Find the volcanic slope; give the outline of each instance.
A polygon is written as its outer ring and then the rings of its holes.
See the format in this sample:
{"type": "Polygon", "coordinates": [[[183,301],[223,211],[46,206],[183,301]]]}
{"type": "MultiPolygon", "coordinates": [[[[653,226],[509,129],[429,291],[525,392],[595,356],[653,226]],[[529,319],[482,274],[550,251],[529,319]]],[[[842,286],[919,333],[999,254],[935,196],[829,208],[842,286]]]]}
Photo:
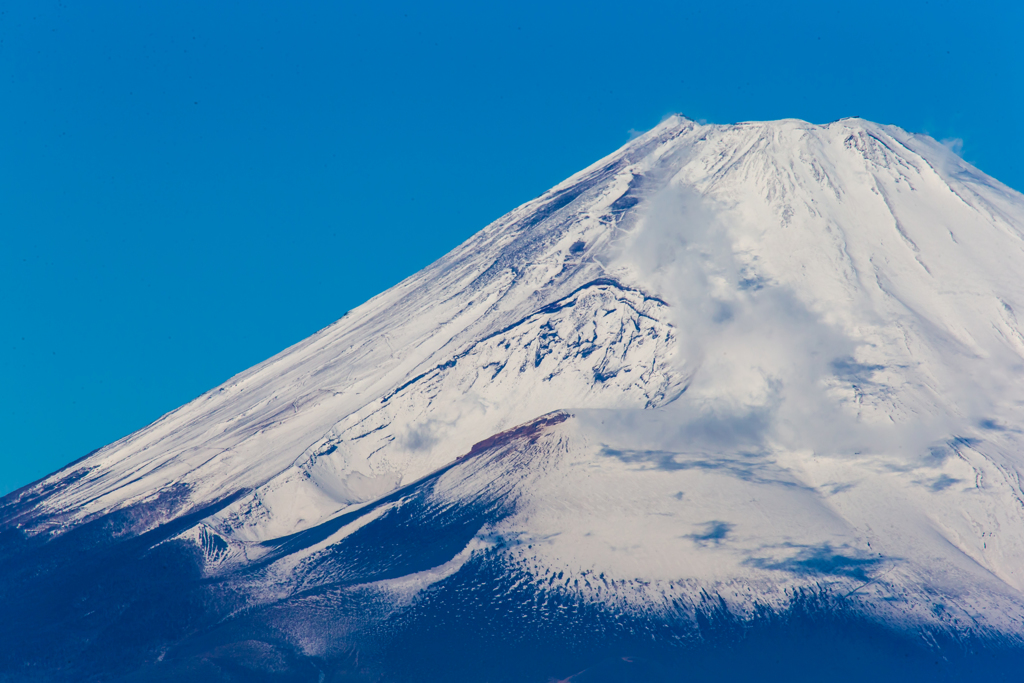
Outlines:
{"type": "MultiPolygon", "coordinates": [[[[42,669],[157,676],[162,671],[221,680],[258,675],[414,680],[427,669],[439,680],[483,680],[488,654],[517,661],[504,680],[544,680],[581,673],[574,680],[675,680],[661,668],[682,652],[697,672],[696,642],[781,643],[771,636],[825,620],[852,653],[882,639],[892,651],[870,665],[973,653],[985,642],[990,662],[1018,662],[1024,623],[1024,443],[1024,312],[1024,199],[929,138],[853,118],[821,126],[793,120],[708,126],[676,116],[479,232],[447,256],[304,341],[139,431],[2,500],[1,517],[9,611],[27,616],[7,641],[34,653],[54,618],[67,625],[71,665],[33,663],[42,669]],[[128,599],[96,587],[103,572],[71,571],[61,559],[82,552],[136,569],[167,553],[178,559],[162,584],[184,597],[179,626],[157,628],[155,593],[127,572],[128,599]],[[139,633],[130,655],[101,636],[120,628],[139,633]],[[456,657],[450,643],[455,632],[485,655],[456,657]],[[43,611],[23,596],[50,590],[43,611]],[[598,661],[609,653],[644,659],[598,661]]],[[[779,671],[792,676],[795,653],[779,671]]],[[[0,665],[21,672],[15,656],[0,665]]]]}

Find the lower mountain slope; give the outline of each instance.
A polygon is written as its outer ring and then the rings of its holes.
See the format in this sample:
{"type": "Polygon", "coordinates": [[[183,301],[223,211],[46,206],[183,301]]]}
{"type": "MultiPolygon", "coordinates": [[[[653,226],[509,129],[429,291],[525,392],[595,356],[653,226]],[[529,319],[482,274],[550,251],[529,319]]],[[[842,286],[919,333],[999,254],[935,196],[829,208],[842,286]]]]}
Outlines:
{"type": "Polygon", "coordinates": [[[556,411],[484,441],[445,467],[337,520],[246,549],[244,559],[208,525],[230,499],[136,535],[124,532],[152,517],[157,503],[142,504],[81,525],[49,543],[27,544],[4,538],[3,671],[10,680],[40,680],[363,681],[678,681],[756,675],[761,680],[979,680],[1016,680],[1024,647],[1008,626],[1024,612],[1021,596],[979,568],[960,561],[956,550],[937,545],[935,563],[926,567],[882,551],[838,516],[825,514],[799,537],[780,542],[770,520],[824,506],[820,494],[809,489],[798,499],[769,493],[795,485],[790,473],[746,462],[756,476],[704,466],[655,469],[593,440],[595,419],[556,411]],[[1006,621],[999,628],[981,623],[971,615],[993,598],[1006,621]],[[720,498],[720,516],[748,523],[707,520],[709,494],[720,498]],[[762,509],[761,528],[751,528],[743,503],[762,509]],[[939,593],[930,579],[937,573],[960,580],[939,593]]]}

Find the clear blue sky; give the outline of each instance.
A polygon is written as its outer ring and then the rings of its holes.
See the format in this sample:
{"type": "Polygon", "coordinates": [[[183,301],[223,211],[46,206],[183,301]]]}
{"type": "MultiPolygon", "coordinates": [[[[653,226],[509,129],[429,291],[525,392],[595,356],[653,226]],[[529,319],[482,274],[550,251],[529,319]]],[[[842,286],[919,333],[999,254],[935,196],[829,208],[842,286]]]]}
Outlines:
{"type": "Polygon", "coordinates": [[[0,494],[12,490],[136,429],[318,329],[442,255],[484,225],[626,142],[632,130],[648,129],[671,111],[714,122],[795,117],[822,123],[852,114],[942,138],[962,138],[965,158],[1009,185],[1024,190],[1024,11],[1020,2],[698,3],[463,4],[411,3],[0,0],[0,428],[0,494]]]}

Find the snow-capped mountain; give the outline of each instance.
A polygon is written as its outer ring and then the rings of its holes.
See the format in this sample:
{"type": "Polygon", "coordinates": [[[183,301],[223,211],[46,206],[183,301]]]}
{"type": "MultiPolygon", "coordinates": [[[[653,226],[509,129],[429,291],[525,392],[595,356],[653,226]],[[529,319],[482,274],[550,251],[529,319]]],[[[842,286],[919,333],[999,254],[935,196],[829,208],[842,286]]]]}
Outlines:
{"type": "Polygon", "coordinates": [[[782,677],[860,675],[881,666],[905,679],[933,659],[946,663],[927,675],[997,674],[1024,662],[1024,327],[1024,196],[980,173],[933,139],[853,118],[821,126],[794,120],[707,126],[676,116],[489,226],[442,259],[305,340],[149,426],[2,500],[0,537],[8,654],[0,659],[0,679],[189,676],[219,680],[677,680],[680,661],[696,680],[722,675],[721,648],[747,648],[729,670],[769,675],[768,651],[782,677]]]}

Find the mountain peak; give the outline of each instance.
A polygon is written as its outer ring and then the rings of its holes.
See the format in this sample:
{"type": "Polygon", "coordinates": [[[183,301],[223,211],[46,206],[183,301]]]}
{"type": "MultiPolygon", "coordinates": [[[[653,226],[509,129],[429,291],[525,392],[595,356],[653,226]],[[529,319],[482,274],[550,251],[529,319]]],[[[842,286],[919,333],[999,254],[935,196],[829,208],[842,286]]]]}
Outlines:
{"type": "Polygon", "coordinates": [[[1024,611],[1024,493],[1021,489],[1024,380],[1024,197],[989,178],[933,139],[855,118],[817,125],[794,119],[707,126],[675,114],[613,153],[486,227],[446,256],[312,336],[95,454],[3,500],[2,519],[31,545],[117,518],[121,535],[172,539],[202,554],[201,575],[228,583],[254,608],[344,586],[377,592],[396,615],[438,586],[461,584],[469,571],[494,571],[497,583],[554,590],[575,609],[596,605],[697,625],[711,595],[737,624],[763,613],[788,614],[811,592],[881,624],[972,637],[1019,638],[1024,611]]]}

